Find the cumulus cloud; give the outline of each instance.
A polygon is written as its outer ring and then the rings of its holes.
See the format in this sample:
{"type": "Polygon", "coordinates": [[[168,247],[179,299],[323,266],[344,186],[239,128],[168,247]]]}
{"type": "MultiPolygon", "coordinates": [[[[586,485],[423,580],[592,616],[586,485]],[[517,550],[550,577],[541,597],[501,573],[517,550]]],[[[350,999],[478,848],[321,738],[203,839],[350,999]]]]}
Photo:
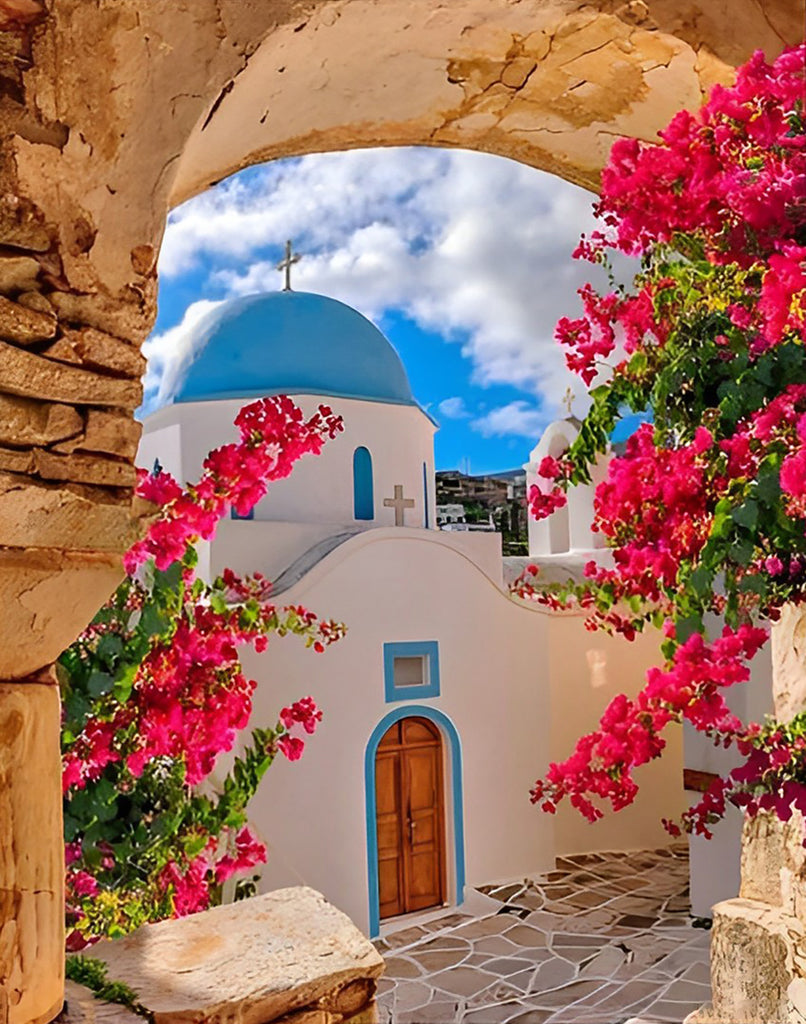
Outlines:
{"type": "Polygon", "coordinates": [[[513,436],[533,439],[540,436],[548,424],[549,420],[544,412],[524,400],[516,400],[503,406],[493,409],[470,424],[472,429],[486,437],[498,437],[513,436]]]}
{"type": "Polygon", "coordinates": [[[455,396],[443,400],[438,405],[438,411],[445,417],[451,419],[462,419],[469,418],[470,414],[465,405],[464,399],[460,396],[455,396]]]}
{"type": "MultiPolygon", "coordinates": [[[[253,169],[182,205],[169,219],[160,260],[161,275],[168,281],[190,271],[205,271],[210,292],[227,297],[278,288],[282,282],[265,250],[291,237],[305,258],[293,269],[294,288],[322,292],[346,302],[378,321],[390,310],[401,311],[424,329],[460,341],[471,364],[474,384],[511,384],[541,399],[551,412],[560,412],[563,392],[572,380],[552,335],[558,317],[576,311],[575,288],[592,273],[569,259],[580,232],[591,228],[591,194],[556,178],[506,159],[470,152],[415,149],[385,149],[309,156],[253,169]]],[[[185,333],[193,326],[187,316],[181,325],[153,340],[162,362],[149,373],[153,379],[169,372],[171,346],[187,358],[185,333]]],[[[164,381],[158,393],[168,394],[164,381]]]]}
{"type": "Polygon", "coordinates": [[[180,323],[164,332],[150,337],[143,346],[143,353],[147,360],[147,370],[144,380],[144,408],[148,410],[159,407],[171,398],[174,393],[178,379],[193,357],[194,349],[195,331],[198,325],[207,314],[220,305],[221,301],[199,300],[188,306],[180,323]]]}

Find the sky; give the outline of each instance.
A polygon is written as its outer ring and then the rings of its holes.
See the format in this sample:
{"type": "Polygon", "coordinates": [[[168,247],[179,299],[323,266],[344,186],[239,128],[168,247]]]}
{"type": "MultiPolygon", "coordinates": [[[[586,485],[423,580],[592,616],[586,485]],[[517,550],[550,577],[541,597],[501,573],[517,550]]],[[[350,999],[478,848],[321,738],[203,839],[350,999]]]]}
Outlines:
{"type": "Polygon", "coordinates": [[[559,316],[580,314],[576,290],[586,279],[596,281],[596,269],[570,259],[580,233],[593,229],[591,194],[560,179],[500,157],[464,151],[412,148],[361,150],[278,161],[243,171],[176,209],[170,214],[161,252],[158,320],[144,351],[148,358],[144,413],[168,401],[176,366],[192,352],[195,324],[216,303],[238,296],[283,287],[275,266],[289,237],[303,258],[292,270],[292,288],[321,293],[348,303],[375,322],[394,345],[407,368],[415,398],[441,424],[435,440],[437,469],[459,468],[480,474],[522,466],[547,424],[567,412],[562,400],[569,385],[576,395],[572,411],[581,416],[587,407],[583,384],[569,373],[552,332],[559,316]]]}

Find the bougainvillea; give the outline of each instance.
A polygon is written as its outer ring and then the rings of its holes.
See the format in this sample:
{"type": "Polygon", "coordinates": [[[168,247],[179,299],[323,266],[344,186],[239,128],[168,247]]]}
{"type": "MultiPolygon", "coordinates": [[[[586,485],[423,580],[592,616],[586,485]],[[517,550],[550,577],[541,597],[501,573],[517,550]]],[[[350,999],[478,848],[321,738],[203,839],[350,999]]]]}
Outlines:
{"type": "Polygon", "coordinates": [[[222,886],[232,875],[247,872],[266,859],[265,846],[248,828],[246,807],[277,753],[296,761],[323,716],[309,696],[281,709],[273,727],[256,729],[226,776],[213,787],[210,778],[220,754],[230,750],[250,719],[255,682],[242,673],[239,652],[245,645],[263,651],[272,635],[296,634],[318,654],[344,633],[341,624],[322,620],[301,606],[277,607],[270,601],[270,583],[258,573],[242,578],[228,570],[209,584],[196,576],[196,540],[211,537],[219,520],[232,507],[244,515],[266,491],[269,482],[286,476],[300,455],[319,452],[325,440],[341,429],[341,422],[326,406],[308,420],[290,400],[282,396],[252,403],[238,414],[239,441],[209,454],[199,483],[183,489],[166,472],[139,475],[138,494],[160,507],[146,536],[126,555],[128,578],[60,662],[64,699],[62,738],[66,841],[68,948],[79,949],[100,936],[122,934],[144,922],[193,913],[219,898],[222,886]]]}
{"type": "Polygon", "coordinates": [[[623,138],[613,146],[596,212],[603,228],[581,242],[575,256],[607,267],[612,287],[606,295],[582,288],[583,316],[559,321],[556,334],[571,367],[591,388],[592,404],[576,440],[562,458],[545,460],[529,497],[532,513],[540,519],[565,504],[567,487],[591,480],[591,468],[623,414],[651,412],[652,422],[642,425],[608,466],[607,479],[596,488],[594,525],[612,550],[612,568],[589,563],[583,584],[542,585],[534,566],[514,585],[519,596],[558,608],[573,603],[587,611],[587,624],[632,638],[650,623],[663,629],[666,664],[650,671],[644,689],[632,700],[619,696],[607,708],[596,731],[580,740],[573,754],[536,783],[531,797],[549,812],[565,797],[591,821],[600,816],[602,800],[617,810],[635,799],[634,769],[662,753],[666,726],[685,719],[723,745],[735,744],[747,760],[684,816],[683,827],[708,835],[729,801],[749,811],[773,810],[786,819],[793,804],[806,810],[806,715],[786,724],[744,725],[729,712],[722,691],[749,678],[748,662],[763,646],[782,605],[806,597],[806,142],[804,111],[806,46],[800,45],[768,64],[759,52],[738,73],[734,87],[716,87],[702,110],[677,114],[656,144],[623,138]],[[630,287],[615,285],[609,250],[641,260],[630,287]]]}

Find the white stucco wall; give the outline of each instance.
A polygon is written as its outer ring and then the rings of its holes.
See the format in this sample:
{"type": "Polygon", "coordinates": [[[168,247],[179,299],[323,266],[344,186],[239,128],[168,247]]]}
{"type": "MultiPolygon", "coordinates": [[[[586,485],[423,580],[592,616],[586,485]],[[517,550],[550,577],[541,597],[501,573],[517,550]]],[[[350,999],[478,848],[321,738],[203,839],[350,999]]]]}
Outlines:
{"type": "MultiPolygon", "coordinates": [[[[423,480],[423,463],[428,483],[428,525],[435,528],[435,508],[433,442],[435,425],[419,407],[349,399],[296,395],[292,399],[310,416],[324,403],[344,418],[345,431],[326,443],[319,457],[305,456],[297,462],[290,477],[273,483],[267,496],[255,507],[254,519],[263,520],[351,525],[360,528],[395,524],[394,509],[384,507],[383,500],[394,496],[394,485],[403,485],[404,497],[414,499],[414,507],[405,511],[406,526],[425,526],[426,514],[423,480]],[[367,446],[373,459],[375,520],[354,520],[353,453],[358,446],[367,446]]],[[[204,458],[211,449],[238,439],[233,421],[246,400],[234,399],[169,405],[146,418],[138,463],[149,469],[157,456],[168,470],[168,462],[175,459],[175,435],[164,428],[181,426],[181,482],[198,480],[204,458]],[[166,457],[160,454],[165,443],[166,457]]]]}
{"type": "MultiPolygon", "coordinates": [[[[549,690],[541,665],[547,642],[547,617],[512,603],[469,559],[446,540],[423,544],[423,535],[391,538],[369,533],[347,542],[337,558],[327,559],[283,597],[290,603],[303,603],[319,614],[347,622],[349,635],[321,656],[305,650],[291,638],[274,641],[265,655],[248,657],[245,667],[260,680],[255,700],[254,723],[271,723],[284,703],[311,693],[322,707],[326,718],[299,763],[274,765],[250,810],[253,820],[270,844],[271,856],[263,877],[264,889],[303,881],[320,889],[365,929],[368,921],[364,754],[372,730],[395,704],[384,702],[383,642],[439,640],[441,696],[415,702],[441,709],[454,722],[462,743],[466,874],[468,885],[548,869],[554,864],[553,819],[532,809],[527,796],[541,752],[549,745],[549,690]]],[[[453,884],[449,855],[449,892],[453,884]]]]}
{"type": "Polygon", "coordinates": [[[139,467],[146,469],[150,472],[153,468],[156,459],[159,459],[161,466],[177,480],[182,481],[186,479],[182,458],[182,431],[179,423],[168,423],[161,426],[151,425],[151,430],[145,427],[139,444],[136,462],[139,467]]]}
{"type": "MultiPolygon", "coordinates": [[[[529,517],[528,530],[529,553],[533,556],[561,555],[566,552],[594,552],[604,547],[604,540],[601,534],[591,531],[595,488],[605,477],[609,457],[603,456],[592,469],[592,484],[580,484],[568,489],[567,505],[542,521],[529,517]]],[[[551,423],[530,455],[530,461],[525,465],[527,494],[534,483],[543,490],[550,486],[550,482],[538,476],[538,467],[545,456],[559,458],[575,440],[579,432],[576,423],[568,418],[551,423]]]]}
{"type": "MultiPolygon", "coordinates": [[[[657,632],[639,635],[634,642],[585,630],[583,616],[567,614],[552,616],[549,627],[552,722],[549,761],[562,761],[570,755],[578,737],[597,728],[601,715],[609,701],[619,693],[632,697],[644,686],[646,668],[661,662],[657,632]]],[[[682,778],[682,731],[671,727],[665,735],[667,745],[662,758],[638,769],[635,776],[641,790],[634,804],[617,813],[607,812],[604,818],[592,825],[563,800],[556,816],[557,855],[604,850],[624,850],[662,846],[673,841],[660,823],[662,817],[677,818],[686,807],[682,778]]]]}
{"type": "MultiPolygon", "coordinates": [[[[744,817],[739,809],[729,805],[724,819],[714,827],[712,840],[696,836],[689,836],[692,914],[702,917],[710,917],[714,903],[738,896],[740,879],[741,834],[744,817]]],[[[723,693],[730,709],[746,723],[763,721],[765,714],[772,714],[772,668],[770,644],[751,661],[751,677],[748,683],[729,688],[723,693]]],[[[705,735],[686,723],[684,730],[685,767],[692,769],[724,775],[744,760],[736,750],[718,747],[705,735]]],[[[700,793],[687,793],[687,803],[692,806],[700,800],[700,793]]],[[[712,622],[712,629],[719,629],[712,622]]]]}

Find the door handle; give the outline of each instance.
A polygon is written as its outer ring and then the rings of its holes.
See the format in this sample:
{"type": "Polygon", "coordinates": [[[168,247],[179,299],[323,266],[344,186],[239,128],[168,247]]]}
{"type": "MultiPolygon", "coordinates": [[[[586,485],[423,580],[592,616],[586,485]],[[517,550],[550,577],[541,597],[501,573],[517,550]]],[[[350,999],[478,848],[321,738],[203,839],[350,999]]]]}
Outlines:
{"type": "Polygon", "coordinates": [[[407,821],[409,837],[409,841],[410,845],[413,845],[414,839],[414,831],[418,824],[409,817],[407,821]]]}

